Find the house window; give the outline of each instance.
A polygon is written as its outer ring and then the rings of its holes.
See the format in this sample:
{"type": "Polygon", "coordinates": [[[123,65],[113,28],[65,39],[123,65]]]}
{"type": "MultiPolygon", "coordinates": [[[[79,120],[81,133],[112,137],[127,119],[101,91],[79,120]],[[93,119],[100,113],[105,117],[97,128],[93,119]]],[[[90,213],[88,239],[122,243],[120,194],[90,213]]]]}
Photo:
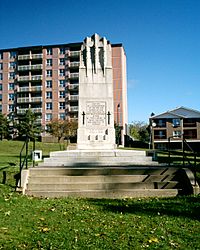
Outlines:
{"type": "Polygon", "coordinates": [[[0,70],[3,70],[3,63],[0,63],[0,70]]]}
{"type": "Polygon", "coordinates": [[[52,82],[53,81],[50,80],[46,81],[46,88],[52,88],[52,82]]]}
{"type": "Polygon", "coordinates": [[[52,119],[52,114],[46,114],[46,119],[44,120],[48,121],[51,121],[52,119]]]}
{"type": "Polygon", "coordinates": [[[0,101],[2,101],[2,94],[0,94],[0,101]]]}
{"type": "Polygon", "coordinates": [[[64,69],[60,69],[59,72],[59,76],[65,76],[65,70],[64,69]]]}
{"type": "Polygon", "coordinates": [[[59,87],[65,87],[65,80],[60,80],[59,83],[59,87]]]}
{"type": "Polygon", "coordinates": [[[9,74],[9,78],[10,80],[14,80],[15,78],[15,73],[14,72],[10,72],[9,74]]]}
{"type": "Polygon", "coordinates": [[[159,128],[160,127],[166,127],[166,120],[159,119],[157,124],[159,128]]]}
{"type": "Polygon", "coordinates": [[[47,70],[46,73],[47,78],[48,77],[52,77],[52,70],[47,70]]]}
{"type": "Polygon", "coordinates": [[[14,83],[9,83],[8,87],[10,91],[11,90],[14,90],[14,83]]]}
{"type": "Polygon", "coordinates": [[[65,109],[65,102],[60,102],[59,105],[59,109],[65,109]]]}
{"type": "Polygon", "coordinates": [[[2,112],[2,105],[0,103],[0,112],[2,112]]]}
{"type": "Polygon", "coordinates": [[[47,59],[46,62],[47,67],[48,66],[52,66],[52,59],[47,59]]]}
{"type": "Polygon", "coordinates": [[[3,80],[3,75],[4,74],[0,73],[0,80],[3,80]]]}
{"type": "Polygon", "coordinates": [[[14,62],[10,62],[9,67],[11,69],[15,69],[16,67],[16,63],[14,62]]]}
{"type": "Polygon", "coordinates": [[[0,91],[2,91],[3,87],[2,88],[2,84],[0,84],[0,91]]]}
{"type": "Polygon", "coordinates": [[[173,127],[177,127],[180,126],[180,119],[172,119],[172,123],[173,127]]]}
{"type": "Polygon", "coordinates": [[[10,112],[14,112],[14,105],[9,105],[8,108],[9,113],[10,112]]]}
{"type": "Polygon", "coordinates": [[[65,48],[61,47],[60,50],[60,54],[65,54],[65,48]]]}
{"type": "Polygon", "coordinates": [[[0,52],[0,60],[3,59],[3,52],[0,52]]]}
{"type": "Polygon", "coordinates": [[[52,92],[46,92],[46,99],[52,99],[52,92]]]}
{"type": "Polygon", "coordinates": [[[52,103],[46,103],[46,110],[52,110],[52,103]]]}
{"type": "Polygon", "coordinates": [[[65,91],[60,91],[59,94],[59,98],[65,98],[65,91]]]}
{"type": "Polygon", "coordinates": [[[17,54],[17,53],[13,51],[11,52],[10,53],[10,59],[12,59],[16,58],[17,54]]]}
{"type": "Polygon", "coordinates": [[[47,55],[52,55],[52,48],[47,48],[47,55]]]}
{"type": "Polygon", "coordinates": [[[181,136],[181,131],[173,131],[173,137],[178,138],[182,137],[181,136]]]}
{"type": "Polygon", "coordinates": [[[8,96],[9,101],[13,101],[14,99],[14,94],[12,93],[11,92],[8,96]]]}
{"type": "Polygon", "coordinates": [[[61,120],[65,120],[65,113],[61,113],[60,112],[59,117],[61,120]]]}
{"type": "Polygon", "coordinates": [[[166,130],[154,130],[154,139],[166,139],[166,130]]]}
{"type": "Polygon", "coordinates": [[[60,60],[60,65],[65,65],[65,60],[66,59],[62,58],[60,60]]]}

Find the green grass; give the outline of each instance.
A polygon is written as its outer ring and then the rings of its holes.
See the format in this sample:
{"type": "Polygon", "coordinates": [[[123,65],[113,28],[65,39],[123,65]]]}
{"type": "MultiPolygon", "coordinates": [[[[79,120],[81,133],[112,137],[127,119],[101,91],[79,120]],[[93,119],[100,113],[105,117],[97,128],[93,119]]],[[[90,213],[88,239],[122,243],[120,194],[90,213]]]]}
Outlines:
{"type": "MultiPolygon", "coordinates": [[[[39,249],[43,250],[52,249],[64,250],[69,249],[89,249],[93,250],[98,249],[111,249],[115,250],[120,249],[170,249],[178,249],[189,250],[200,249],[200,196],[193,196],[169,198],[133,199],[112,200],[98,199],[80,199],[76,198],[43,199],[24,196],[13,191],[15,182],[13,177],[18,169],[16,166],[10,166],[6,169],[7,173],[7,181],[6,185],[0,184],[0,249],[10,250],[31,249],[39,249]]],[[[4,145],[4,152],[9,157],[11,161],[16,158],[17,152],[17,145],[6,150],[4,145]]],[[[48,144],[48,147],[40,145],[47,156],[52,145],[48,144]]]]}
{"type": "MultiPolygon", "coordinates": [[[[3,168],[7,167],[11,165],[19,165],[19,158],[20,152],[24,142],[20,141],[12,141],[2,140],[4,141],[0,141],[0,171],[2,167],[3,168]]],[[[56,151],[60,150],[60,145],[57,143],[48,143],[36,142],[36,149],[38,150],[42,150],[44,158],[45,157],[47,157],[51,151],[56,151]]],[[[32,142],[30,142],[29,145],[29,151],[31,154],[32,146],[32,142]]]]}
{"type": "MultiPolygon", "coordinates": [[[[159,199],[157,198],[145,199],[129,199],[115,200],[62,198],[56,199],[42,199],[23,196],[20,194],[12,192],[12,188],[8,185],[0,184],[0,249],[59,249],[140,249],[199,249],[200,245],[200,196],[192,197],[194,196],[159,199]]],[[[8,180],[12,184],[12,178],[8,180]]]]}

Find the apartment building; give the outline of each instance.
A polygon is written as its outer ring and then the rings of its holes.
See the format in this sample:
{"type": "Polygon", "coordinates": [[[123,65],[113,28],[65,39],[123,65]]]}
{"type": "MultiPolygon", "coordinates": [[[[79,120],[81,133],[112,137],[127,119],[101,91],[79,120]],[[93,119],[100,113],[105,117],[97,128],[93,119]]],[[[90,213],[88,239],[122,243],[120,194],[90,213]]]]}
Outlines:
{"type": "MultiPolygon", "coordinates": [[[[77,43],[73,43],[54,45],[35,46],[7,49],[0,49],[0,112],[7,115],[12,112],[19,114],[18,115],[22,114],[29,108],[40,115],[38,121],[45,128],[47,123],[54,119],[63,119],[78,120],[79,69],[80,51],[82,42],[77,43]]],[[[126,57],[122,44],[112,44],[113,87],[114,93],[114,114],[116,123],[123,127],[123,134],[126,134],[127,112],[126,57]]],[[[42,135],[45,137],[45,133],[42,135]]]]}
{"type": "Polygon", "coordinates": [[[176,149],[182,149],[182,142],[183,136],[194,150],[200,150],[200,112],[196,110],[191,109],[184,107],[179,107],[174,109],[157,115],[153,115],[150,119],[151,133],[151,140],[153,149],[167,149],[168,145],[168,141],[170,140],[170,147],[176,149]]]}

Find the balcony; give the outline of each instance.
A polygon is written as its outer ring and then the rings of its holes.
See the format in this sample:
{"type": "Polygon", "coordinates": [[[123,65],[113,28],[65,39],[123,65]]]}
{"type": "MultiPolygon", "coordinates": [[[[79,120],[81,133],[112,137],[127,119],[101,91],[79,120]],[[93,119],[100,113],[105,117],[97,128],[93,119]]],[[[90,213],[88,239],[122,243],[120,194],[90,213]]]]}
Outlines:
{"type": "Polygon", "coordinates": [[[71,84],[66,87],[70,90],[78,90],[79,86],[79,84],[71,84]]]}
{"type": "Polygon", "coordinates": [[[42,90],[42,86],[35,86],[31,87],[19,87],[18,92],[41,92],[42,90]]]}
{"type": "Polygon", "coordinates": [[[30,77],[28,76],[19,76],[18,79],[19,82],[28,81],[30,80],[30,77]]]}
{"type": "Polygon", "coordinates": [[[41,64],[37,64],[39,65],[28,65],[18,66],[18,71],[22,71],[33,70],[41,70],[43,65],[41,64]]]}
{"type": "Polygon", "coordinates": [[[18,60],[26,60],[31,59],[31,55],[29,54],[25,54],[27,55],[18,55],[18,60]]]}
{"type": "Polygon", "coordinates": [[[69,107],[69,110],[67,111],[72,112],[78,112],[78,106],[73,106],[69,107]]]}
{"type": "Polygon", "coordinates": [[[22,55],[18,55],[18,60],[22,60],[37,59],[42,59],[43,58],[43,54],[41,53],[39,54],[30,54],[22,55]]]}
{"type": "Polygon", "coordinates": [[[70,51],[69,56],[72,57],[79,57],[80,55],[80,51],[70,51]]]}
{"type": "Polygon", "coordinates": [[[18,97],[17,99],[17,103],[29,103],[38,102],[42,102],[42,97],[18,97]]]}
{"type": "MultiPolygon", "coordinates": [[[[29,109],[25,108],[17,108],[17,114],[22,114],[27,113],[25,112],[29,109]]],[[[31,108],[31,111],[35,113],[42,113],[42,108],[31,108]]]]}
{"type": "Polygon", "coordinates": [[[79,67],[80,63],[78,62],[70,62],[69,65],[70,69],[71,68],[79,67]]]}
{"type": "Polygon", "coordinates": [[[78,79],[79,77],[79,73],[70,73],[69,76],[70,79],[78,79]]]}
{"type": "Polygon", "coordinates": [[[31,75],[31,80],[34,81],[38,81],[42,80],[42,75],[33,75],[32,77],[31,75]]]}
{"type": "Polygon", "coordinates": [[[41,53],[39,54],[32,54],[31,58],[32,56],[32,59],[42,59],[43,58],[43,54],[41,53]]]}
{"type": "Polygon", "coordinates": [[[69,101],[78,101],[79,97],[78,95],[69,95],[68,98],[69,101]]]}

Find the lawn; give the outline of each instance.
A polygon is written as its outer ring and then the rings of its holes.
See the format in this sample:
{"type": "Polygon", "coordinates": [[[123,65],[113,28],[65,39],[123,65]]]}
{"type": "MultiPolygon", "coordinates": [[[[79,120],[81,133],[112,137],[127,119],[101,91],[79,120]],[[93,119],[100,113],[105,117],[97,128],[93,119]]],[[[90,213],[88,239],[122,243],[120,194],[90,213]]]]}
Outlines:
{"type": "MultiPolygon", "coordinates": [[[[13,176],[18,168],[15,166],[10,166],[6,169],[7,173],[7,181],[6,185],[0,184],[0,249],[10,250],[17,249],[41,249],[45,250],[50,249],[82,249],[114,249],[112,250],[123,249],[180,249],[189,250],[200,249],[200,196],[188,196],[171,198],[131,199],[112,200],[100,199],[80,199],[76,198],[43,199],[24,196],[18,193],[14,192],[14,180],[13,176]]],[[[16,158],[18,148],[14,147],[7,155],[11,157],[8,162],[16,158]]],[[[45,154],[49,154],[50,144],[45,154]]],[[[4,150],[5,154],[9,150],[4,150]]]]}

